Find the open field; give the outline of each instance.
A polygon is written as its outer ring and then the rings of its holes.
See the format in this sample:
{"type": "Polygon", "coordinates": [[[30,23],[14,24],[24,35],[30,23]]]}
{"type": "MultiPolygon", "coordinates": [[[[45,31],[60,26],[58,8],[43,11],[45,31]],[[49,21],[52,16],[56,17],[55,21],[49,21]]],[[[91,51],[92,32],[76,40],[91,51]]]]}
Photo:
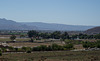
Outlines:
{"type": "Polygon", "coordinates": [[[16,47],[20,46],[29,47],[33,47],[43,45],[50,45],[50,43],[8,43],[9,46],[16,46],[16,47]]]}
{"type": "MultiPolygon", "coordinates": [[[[50,43],[51,42],[47,43],[8,43],[9,46],[18,47],[23,47],[21,46],[28,47],[34,47],[42,45],[47,45],[48,46],[52,44],[52,42],[50,43]]],[[[84,49],[82,45],[83,44],[78,44],[80,45],[74,45],[74,48],[77,49],[84,49]]],[[[56,44],[61,45],[65,45],[59,42],[56,44]]]]}
{"type": "Polygon", "coordinates": [[[100,55],[100,51],[55,51],[51,52],[40,52],[26,53],[12,53],[2,54],[4,55],[0,57],[1,61],[3,58],[3,60],[10,61],[42,61],[42,59],[45,59],[43,61],[100,61],[100,57],[99,59],[100,55]]]}
{"type": "Polygon", "coordinates": [[[30,47],[34,47],[42,45],[47,45],[47,46],[52,44],[55,43],[59,45],[64,45],[59,41],[57,42],[47,42],[43,43],[45,42],[41,43],[43,42],[40,43],[36,42],[38,43],[27,42],[15,43],[6,43],[10,46],[14,46],[19,47],[19,46],[30,47]]]}
{"type": "MultiPolygon", "coordinates": [[[[27,38],[17,38],[16,41],[29,41],[31,39],[27,38]]],[[[0,38],[0,42],[11,41],[10,38],[0,38]]]]}

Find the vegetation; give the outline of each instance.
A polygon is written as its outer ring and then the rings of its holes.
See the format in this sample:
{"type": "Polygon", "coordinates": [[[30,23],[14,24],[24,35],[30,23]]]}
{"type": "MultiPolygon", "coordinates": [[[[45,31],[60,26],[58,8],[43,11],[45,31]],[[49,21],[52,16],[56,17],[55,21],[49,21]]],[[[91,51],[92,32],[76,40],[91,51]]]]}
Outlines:
{"type": "Polygon", "coordinates": [[[17,38],[15,37],[17,36],[13,35],[9,38],[13,41],[17,38]]]}
{"type": "Polygon", "coordinates": [[[31,30],[33,31],[29,31],[28,33],[28,37],[32,39],[31,40],[33,43],[33,38],[36,38],[38,35],[37,31],[31,30]]]}
{"type": "MultiPolygon", "coordinates": [[[[87,49],[90,48],[100,48],[100,40],[97,39],[100,39],[100,34],[93,35],[89,35],[80,33],[81,34],[70,35],[66,32],[57,31],[51,32],[40,32],[33,30],[30,31],[26,34],[19,34],[19,36],[17,35],[18,36],[12,35],[9,39],[7,38],[0,38],[0,40],[6,41],[4,40],[10,41],[10,39],[13,41],[16,39],[17,41],[21,41],[23,44],[24,45],[19,45],[21,43],[13,43],[12,41],[12,45],[10,46],[1,46],[0,57],[0,58],[5,57],[5,59],[9,59],[8,61],[26,61],[24,60],[22,60],[23,57],[23,59],[25,58],[26,60],[27,61],[33,61],[34,59],[37,60],[39,59],[43,61],[47,59],[48,57],[48,59],[52,59],[51,61],[58,59],[60,59],[56,61],[63,60],[71,61],[74,60],[72,61],[77,60],[81,61],[84,60],[82,61],[96,60],[100,60],[98,57],[100,56],[100,53],[97,51],[90,51],[88,52],[89,51],[85,52],[87,51],[78,52],[80,51],[76,52],[71,51],[73,52],[69,51],[72,50],[73,50],[75,45],[80,45],[87,49]],[[1,54],[6,52],[25,52],[23,53],[15,53],[15,56],[12,55],[14,54],[10,54],[8,53],[7,55],[3,54],[3,55],[1,54]],[[31,46],[30,46],[25,47],[26,46],[25,44],[26,42],[29,46],[30,44],[30,43],[35,46],[31,46]],[[15,44],[19,44],[17,45],[18,47],[12,47],[16,45],[15,44]],[[90,39],[96,40],[98,41],[91,41],[92,40],[90,39]],[[94,52],[97,54],[95,56],[94,52]],[[21,47],[19,46],[25,46],[23,47],[21,47]],[[31,42],[29,40],[31,39],[31,42]],[[18,56],[22,55],[21,56],[21,57],[18,56]],[[86,41],[89,40],[90,40],[90,41],[86,41]],[[41,42],[42,41],[44,42],[41,42]]],[[[10,45],[10,43],[7,44],[10,45]]]]}
{"type": "Polygon", "coordinates": [[[86,48],[94,48],[95,47],[100,48],[100,40],[99,40],[95,42],[91,42],[87,41],[83,43],[83,47],[86,48]]]}
{"type": "Polygon", "coordinates": [[[100,34],[97,34],[95,35],[94,36],[95,39],[100,39],[100,34]]]}
{"type": "Polygon", "coordinates": [[[72,35],[70,36],[67,32],[55,31],[51,33],[42,33],[37,31],[31,30],[33,31],[29,31],[28,34],[28,35],[31,39],[32,41],[32,38],[36,38],[37,36],[37,38],[42,37],[44,39],[50,39],[48,38],[57,39],[62,39],[63,41],[67,39],[69,39],[73,40],[78,38],[81,39],[100,39],[100,34],[93,35],[89,35],[80,33],[81,34],[72,35]]]}
{"type": "Polygon", "coordinates": [[[0,49],[0,56],[2,56],[2,51],[0,49]]]}
{"type": "Polygon", "coordinates": [[[56,51],[51,51],[53,52],[40,52],[26,53],[14,53],[10,54],[12,53],[4,54],[0,57],[0,59],[3,61],[42,61],[42,59],[46,58],[45,59],[44,61],[100,61],[100,57],[99,59],[100,55],[100,51],[74,51],[76,52],[72,51],[58,51],[60,52],[56,51]]]}

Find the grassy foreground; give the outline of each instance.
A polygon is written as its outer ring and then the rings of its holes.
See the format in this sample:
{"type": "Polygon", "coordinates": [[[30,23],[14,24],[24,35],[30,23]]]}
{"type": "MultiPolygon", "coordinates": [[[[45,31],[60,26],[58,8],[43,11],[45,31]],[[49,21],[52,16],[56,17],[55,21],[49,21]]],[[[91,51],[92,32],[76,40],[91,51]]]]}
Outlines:
{"type": "Polygon", "coordinates": [[[100,61],[100,57],[99,59],[100,55],[100,51],[77,51],[79,52],[75,51],[74,52],[72,51],[55,51],[53,52],[40,52],[26,53],[11,53],[3,54],[3,56],[0,56],[0,60],[9,61],[100,61]]]}

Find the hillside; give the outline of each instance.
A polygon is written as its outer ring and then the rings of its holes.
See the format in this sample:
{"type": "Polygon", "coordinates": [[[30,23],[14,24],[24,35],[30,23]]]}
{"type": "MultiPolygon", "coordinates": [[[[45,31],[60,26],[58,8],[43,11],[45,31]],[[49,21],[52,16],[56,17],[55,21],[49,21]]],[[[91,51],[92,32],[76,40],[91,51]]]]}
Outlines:
{"type": "Polygon", "coordinates": [[[0,30],[28,30],[35,29],[37,28],[33,26],[31,27],[24,24],[19,23],[11,20],[4,19],[0,19],[0,30]]]}
{"type": "Polygon", "coordinates": [[[85,32],[89,34],[89,33],[92,34],[96,34],[100,33],[100,25],[99,27],[95,27],[87,30],[85,32]]]}
{"type": "Polygon", "coordinates": [[[63,24],[49,23],[35,22],[16,22],[12,20],[2,19],[0,19],[0,30],[45,30],[58,31],[56,30],[63,31],[84,31],[94,27],[95,26],[88,26],[74,25],[67,25],[63,24]]]}
{"type": "Polygon", "coordinates": [[[37,30],[54,30],[67,31],[84,31],[88,29],[95,27],[93,26],[88,26],[74,25],[69,25],[61,24],[49,23],[35,22],[22,22],[22,23],[27,25],[30,26],[35,26],[39,29],[37,30]]]}

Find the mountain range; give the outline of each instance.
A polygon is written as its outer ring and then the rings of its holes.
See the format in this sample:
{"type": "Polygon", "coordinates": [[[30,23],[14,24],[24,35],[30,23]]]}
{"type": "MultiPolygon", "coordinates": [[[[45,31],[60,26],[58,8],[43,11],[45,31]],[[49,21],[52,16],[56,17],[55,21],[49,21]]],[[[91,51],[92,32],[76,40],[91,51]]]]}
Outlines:
{"type": "Polygon", "coordinates": [[[30,27],[32,26],[28,26],[24,24],[22,24],[18,22],[16,22],[12,20],[8,20],[3,18],[4,19],[0,19],[0,30],[29,30],[36,29],[36,27],[34,26],[30,27]]]}
{"type": "Polygon", "coordinates": [[[65,31],[84,31],[94,27],[96,26],[89,26],[75,25],[69,25],[63,24],[49,23],[35,22],[16,22],[12,20],[8,20],[3,18],[4,19],[0,19],[0,30],[51,30],[56,31],[54,30],[65,31]]]}

